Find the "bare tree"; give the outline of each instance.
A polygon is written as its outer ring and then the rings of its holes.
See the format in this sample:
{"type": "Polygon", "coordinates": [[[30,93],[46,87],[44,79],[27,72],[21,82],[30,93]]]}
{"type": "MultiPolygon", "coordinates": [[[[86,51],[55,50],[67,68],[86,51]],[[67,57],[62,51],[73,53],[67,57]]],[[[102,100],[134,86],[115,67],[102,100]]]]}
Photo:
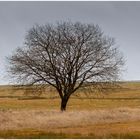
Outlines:
{"type": "Polygon", "coordinates": [[[25,84],[43,84],[47,83],[51,85],[56,88],[61,99],[61,109],[62,111],[66,110],[66,106],[68,101],[70,97],[76,90],[90,82],[94,83],[94,85],[100,82],[112,82],[116,81],[119,77],[120,72],[123,65],[123,57],[115,46],[114,39],[106,36],[104,34],[101,30],[98,25],[88,24],[83,24],[78,22],[74,23],[68,22],[62,22],[54,25],[49,24],[41,26],[37,25],[30,29],[27,34],[25,39],[25,43],[23,48],[18,48],[15,53],[9,57],[10,67],[10,73],[15,77],[17,81],[22,82],[25,84]]]}

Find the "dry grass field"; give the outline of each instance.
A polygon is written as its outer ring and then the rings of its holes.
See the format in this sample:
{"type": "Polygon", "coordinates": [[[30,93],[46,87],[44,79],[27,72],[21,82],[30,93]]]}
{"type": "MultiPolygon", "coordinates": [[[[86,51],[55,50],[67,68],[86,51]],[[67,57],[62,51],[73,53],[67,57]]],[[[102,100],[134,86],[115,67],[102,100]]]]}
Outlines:
{"type": "Polygon", "coordinates": [[[81,95],[80,97],[72,96],[68,103],[67,110],[66,112],[61,112],[59,108],[60,108],[60,100],[57,95],[55,91],[51,87],[47,87],[45,94],[41,95],[40,97],[30,94],[28,96],[24,94],[22,89],[17,90],[11,86],[0,86],[0,138],[140,138],[140,82],[129,82],[127,83],[122,83],[123,88],[109,93],[103,94],[96,93],[91,96],[87,98],[84,94],[82,90],[78,91],[77,94],[81,95]]]}

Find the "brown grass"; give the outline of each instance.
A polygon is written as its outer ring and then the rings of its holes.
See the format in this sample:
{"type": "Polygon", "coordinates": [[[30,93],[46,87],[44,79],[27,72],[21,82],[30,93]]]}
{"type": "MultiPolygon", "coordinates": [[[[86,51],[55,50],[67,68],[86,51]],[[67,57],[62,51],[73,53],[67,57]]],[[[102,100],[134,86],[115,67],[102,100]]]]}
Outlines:
{"type": "Polygon", "coordinates": [[[123,137],[129,138],[130,136],[134,138],[140,138],[140,109],[120,108],[116,109],[109,109],[89,111],[73,111],[61,112],[57,110],[51,110],[53,111],[43,109],[41,110],[0,110],[0,138],[39,138],[41,137],[46,138],[50,137],[51,138],[64,138],[116,138],[125,138],[123,137]]]}
{"type": "Polygon", "coordinates": [[[105,123],[113,123],[117,122],[117,123],[133,121],[140,121],[140,109],[120,108],[116,109],[112,109],[108,110],[107,109],[103,110],[86,111],[71,111],[63,112],[55,110],[51,111],[45,110],[13,110],[1,110],[0,113],[0,130],[22,129],[28,128],[45,129],[49,130],[50,129],[62,128],[73,127],[78,127],[78,126],[82,127],[90,125],[105,123]]]}
{"type": "Polygon", "coordinates": [[[88,99],[83,95],[83,91],[78,91],[78,95],[79,93],[83,99],[78,99],[74,96],[69,100],[68,104],[67,111],[62,113],[59,109],[60,107],[60,98],[50,99],[51,98],[56,97],[56,92],[52,89],[46,90],[46,94],[42,95],[41,98],[37,98],[31,95],[27,97],[24,95],[22,90],[14,91],[13,93],[13,87],[7,86],[1,86],[0,89],[0,138],[140,138],[140,83],[122,83],[124,89],[119,91],[106,94],[93,94],[92,99],[88,99]]]}

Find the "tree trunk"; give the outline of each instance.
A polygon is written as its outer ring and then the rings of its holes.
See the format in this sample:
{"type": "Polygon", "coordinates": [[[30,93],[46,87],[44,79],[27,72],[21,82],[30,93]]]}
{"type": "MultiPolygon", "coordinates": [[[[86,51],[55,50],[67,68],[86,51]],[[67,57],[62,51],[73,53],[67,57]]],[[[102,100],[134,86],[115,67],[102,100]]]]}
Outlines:
{"type": "Polygon", "coordinates": [[[61,111],[66,111],[67,101],[68,103],[68,98],[63,98],[61,101],[61,111]]]}

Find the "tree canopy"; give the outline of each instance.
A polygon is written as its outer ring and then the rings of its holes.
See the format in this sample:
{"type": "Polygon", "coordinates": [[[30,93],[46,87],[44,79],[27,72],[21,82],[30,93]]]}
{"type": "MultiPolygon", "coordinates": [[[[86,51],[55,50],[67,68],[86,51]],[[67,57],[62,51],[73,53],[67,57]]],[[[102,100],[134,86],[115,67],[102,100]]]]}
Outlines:
{"type": "Polygon", "coordinates": [[[27,33],[23,47],[18,48],[13,55],[9,57],[9,71],[19,83],[24,85],[29,84],[31,85],[36,84],[49,84],[53,86],[58,92],[62,101],[61,104],[61,110],[65,110],[67,102],[70,96],[78,89],[86,83],[90,83],[109,82],[114,82],[119,79],[120,74],[124,61],[123,57],[116,46],[114,39],[104,35],[103,31],[102,31],[98,25],[90,24],[83,24],[79,22],[74,23],[70,22],[62,22],[56,24],[36,25],[30,29],[27,33]]]}

